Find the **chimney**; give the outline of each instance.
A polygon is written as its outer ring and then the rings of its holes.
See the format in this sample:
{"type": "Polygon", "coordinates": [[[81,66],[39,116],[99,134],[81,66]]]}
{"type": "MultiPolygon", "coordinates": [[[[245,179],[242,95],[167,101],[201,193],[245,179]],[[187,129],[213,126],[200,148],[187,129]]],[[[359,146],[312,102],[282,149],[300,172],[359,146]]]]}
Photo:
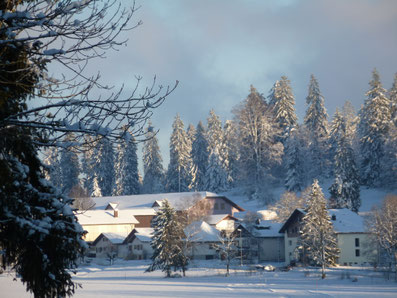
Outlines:
{"type": "Polygon", "coordinates": [[[119,213],[118,209],[114,209],[114,218],[117,218],[119,214],[119,213]]]}

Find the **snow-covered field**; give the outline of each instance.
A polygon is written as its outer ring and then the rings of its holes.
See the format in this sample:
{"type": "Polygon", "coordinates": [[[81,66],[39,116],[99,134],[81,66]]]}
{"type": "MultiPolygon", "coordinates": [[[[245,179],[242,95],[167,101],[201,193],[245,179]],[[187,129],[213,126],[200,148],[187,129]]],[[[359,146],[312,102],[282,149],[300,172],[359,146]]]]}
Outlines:
{"type": "MultiPolygon", "coordinates": [[[[77,290],[74,297],[206,297],[254,297],[259,296],[288,297],[316,297],[320,296],[331,297],[397,297],[397,283],[385,280],[382,274],[369,269],[351,268],[337,268],[329,270],[326,280],[321,280],[317,269],[295,268],[288,272],[277,271],[273,272],[255,271],[245,267],[243,271],[240,266],[234,266],[231,271],[231,276],[225,278],[223,264],[217,261],[207,261],[197,264],[202,268],[191,268],[187,273],[187,277],[181,278],[164,278],[164,274],[160,271],[149,273],[143,273],[148,264],[144,261],[120,261],[110,267],[104,260],[102,265],[97,263],[81,267],[78,273],[74,278],[75,282],[81,283],[82,288],[77,290]]],[[[4,272],[0,277],[0,297],[6,298],[11,297],[31,297],[19,281],[13,281],[13,277],[4,272]]]]}

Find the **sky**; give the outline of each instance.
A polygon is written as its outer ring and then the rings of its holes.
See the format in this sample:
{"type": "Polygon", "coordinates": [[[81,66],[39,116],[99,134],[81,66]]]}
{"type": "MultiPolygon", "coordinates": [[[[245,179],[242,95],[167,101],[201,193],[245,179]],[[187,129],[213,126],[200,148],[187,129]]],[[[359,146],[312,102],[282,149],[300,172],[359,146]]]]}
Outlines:
{"type": "MultiPolygon", "coordinates": [[[[135,86],[134,75],[143,76],[142,86],[149,85],[155,75],[159,84],[172,85],[178,80],[178,87],[155,112],[152,121],[155,128],[160,130],[158,136],[166,169],[169,158],[169,140],[175,115],[179,113],[186,126],[191,123],[196,126],[201,119],[205,123],[211,108],[224,121],[232,118],[232,109],[248,96],[251,84],[261,93],[267,96],[274,82],[284,74],[290,79],[295,97],[298,117],[301,123],[306,109],[306,98],[310,75],[314,74],[318,80],[328,114],[331,118],[337,107],[342,107],[345,101],[350,100],[357,111],[364,100],[372,70],[377,67],[385,88],[390,88],[397,69],[397,0],[282,0],[273,1],[259,0],[199,0],[137,0],[138,10],[134,15],[133,22],[142,20],[143,24],[137,28],[128,32],[123,36],[129,39],[128,45],[117,52],[109,52],[106,59],[100,62],[103,79],[117,85],[125,82],[127,89],[135,86]]],[[[131,0],[124,0],[122,5],[127,5],[131,0]]]]}

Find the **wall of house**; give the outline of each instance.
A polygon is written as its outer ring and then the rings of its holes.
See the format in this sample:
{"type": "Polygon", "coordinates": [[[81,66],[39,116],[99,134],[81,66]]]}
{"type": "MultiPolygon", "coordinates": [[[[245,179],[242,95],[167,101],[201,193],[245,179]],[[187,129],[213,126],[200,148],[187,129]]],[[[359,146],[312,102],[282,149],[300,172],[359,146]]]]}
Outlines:
{"type": "Polygon", "coordinates": [[[137,220],[139,223],[134,226],[137,228],[150,228],[151,226],[151,220],[153,219],[154,215],[134,215],[134,216],[137,220]]]}
{"type": "Polygon", "coordinates": [[[83,229],[89,232],[85,235],[84,240],[88,242],[92,242],[93,241],[102,233],[109,233],[126,234],[126,235],[131,232],[134,228],[134,224],[115,224],[111,225],[82,225],[83,229]]]}
{"type": "Polygon", "coordinates": [[[228,214],[233,215],[234,211],[232,210],[234,209],[232,205],[221,198],[207,198],[206,200],[210,202],[211,202],[211,206],[213,207],[209,214],[228,214]]]}
{"type": "Polygon", "coordinates": [[[293,261],[297,259],[296,250],[298,237],[294,237],[292,234],[290,238],[288,235],[288,233],[285,233],[284,236],[284,240],[285,258],[285,262],[287,265],[291,263],[291,261],[293,261]]]}
{"type": "Polygon", "coordinates": [[[369,266],[374,260],[376,252],[370,250],[370,242],[369,235],[365,233],[344,233],[337,235],[338,241],[338,246],[341,252],[339,256],[338,263],[339,265],[348,266],[360,265],[363,266],[369,266]]]}
{"type": "Polygon", "coordinates": [[[126,258],[135,260],[148,259],[152,256],[153,252],[153,250],[150,244],[150,242],[143,242],[139,240],[139,239],[135,237],[132,242],[123,245],[123,246],[119,251],[119,256],[123,258],[126,258]]]}
{"type": "Polygon", "coordinates": [[[214,247],[214,243],[206,242],[192,242],[188,254],[192,259],[204,260],[207,259],[214,259],[218,258],[218,253],[216,249],[216,247],[214,247]]]}
{"type": "Polygon", "coordinates": [[[112,244],[106,237],[102,237],[102,238],[95,246],[96,257],[99,258],[105,258],[109,255],[107,254],[112,252],[117,254],[118,249],[117,245],[112,244]]]}
{"type": "Polygon", "coordinates": [[[284,262],[285,260],[285,248],[284,237],[267,237],[265,238],[258,238],[258,242],[259,247],[258,254],[259,261],[263,261],[284,262]]]}
{"type": "Polygon", "coordinates": [[[216,224],[215,228],[220,231],[225,231],[230,232],[234,231],[235,227],[235,221],[233,220],[223,220],[217,224],[216,224]]]}

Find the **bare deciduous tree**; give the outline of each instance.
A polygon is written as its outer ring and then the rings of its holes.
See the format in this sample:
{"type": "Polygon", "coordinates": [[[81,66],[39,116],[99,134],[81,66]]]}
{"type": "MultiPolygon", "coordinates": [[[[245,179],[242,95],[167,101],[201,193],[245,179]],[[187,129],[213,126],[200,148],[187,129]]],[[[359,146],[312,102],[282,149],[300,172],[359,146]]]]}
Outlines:
{"type": "MultiPolygon", "coordinates": [[[[368,230],[372,233],[375,238],[381,253],[383,252],[386,258],[386,262],[388,263],[390,271],[397,270],[396,258],[397,250],[397,195],[387,195],[382,203],[380,207],[374,207],[371,213],[368,218],[367,224],[368,230]]],[[[397,272],[396,274],[396,280],[397,278],[397,272]]]]}

